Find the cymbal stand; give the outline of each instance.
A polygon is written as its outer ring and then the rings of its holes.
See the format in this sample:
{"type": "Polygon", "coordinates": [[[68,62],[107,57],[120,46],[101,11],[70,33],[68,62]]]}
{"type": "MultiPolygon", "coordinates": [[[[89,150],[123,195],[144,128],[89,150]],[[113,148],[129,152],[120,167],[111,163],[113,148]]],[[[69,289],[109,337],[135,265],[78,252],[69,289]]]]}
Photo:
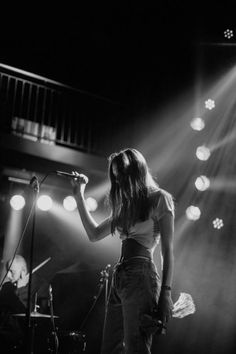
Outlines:
{"type": "Polygon", "coordinates": [[[33,312],[36,313],[37,313],[37,309],[41,307],[38,305],[37,306],[38,295],[36,291],[35,295],[34,302],[34,308],[33,312]]]}

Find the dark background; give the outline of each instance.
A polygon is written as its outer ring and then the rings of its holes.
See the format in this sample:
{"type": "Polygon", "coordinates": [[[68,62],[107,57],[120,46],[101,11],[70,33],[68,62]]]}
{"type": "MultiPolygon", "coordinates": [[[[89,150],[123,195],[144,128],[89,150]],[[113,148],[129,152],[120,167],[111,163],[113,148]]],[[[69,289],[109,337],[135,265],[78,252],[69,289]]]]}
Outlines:
{"type": "MultiPolygon", "coordinates": [[[[195,76],[196,65],[199,58],[200,43],[211,43],[223,41],[223,32],[227,27],[234,28],[233,5],[229,2],[220,3],[214,2],[195,2],[159,1],[155,4],[137,5],[123,4],[111,5],[103,4],[85,5],[72,3],[68,6],[60,5],[54,6],[36,6],[32,8],[23,7],[14,9],[5,16],[2,12],[1,27],[1,61],[8,64],[76,87],[83,90],[106,97],[119,102],[141,108],[150,107],[150,103],[156,105],[168,99],[193,83],[195,76]]],[[[208,47],[208,52],[204,59],[202,70],[206,70],[209,76],[214,71],[223,65],[222,60],[230,60],[229,51],[226,59],[225,51],[219,50],[216,57],[208,47]]]]}

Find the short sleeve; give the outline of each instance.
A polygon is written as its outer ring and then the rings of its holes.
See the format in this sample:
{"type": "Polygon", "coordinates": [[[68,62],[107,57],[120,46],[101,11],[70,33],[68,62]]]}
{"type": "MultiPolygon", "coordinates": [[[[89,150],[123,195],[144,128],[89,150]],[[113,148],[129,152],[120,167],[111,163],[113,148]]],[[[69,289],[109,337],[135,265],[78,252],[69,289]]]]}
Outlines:
{"type": "Polygon", "coordinates": [[[175,215],[173,198],[168,192],[161,190],[160,193],[159,199],[156,207],[154,213],[158,220],[162,218],[165,214],[170,213],[174,216],[175,215]]]}

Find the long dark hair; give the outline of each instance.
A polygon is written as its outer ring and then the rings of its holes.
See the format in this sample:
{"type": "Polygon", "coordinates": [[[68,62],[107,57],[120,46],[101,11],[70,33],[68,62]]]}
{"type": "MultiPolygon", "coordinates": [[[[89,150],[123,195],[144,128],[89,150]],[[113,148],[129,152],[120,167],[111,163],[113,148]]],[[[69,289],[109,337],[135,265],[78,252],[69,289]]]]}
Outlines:
{"type": "Polygon", "coordinates": [[[109,201],[112,211],[112,220],[111,231],[113,235],[117,228],[121,229],[123,233],[128,233],[129,228],[139,221],[143,221],[147,219],[152,205],[150,195],[153,191],[158,189],[158,185],[152,177],[144,157],[140,152],[135,149],[127,148],[117,153],[113,153],[109,158],[109,170],[108,170],[111,186],[109,196],[109,201]]]}

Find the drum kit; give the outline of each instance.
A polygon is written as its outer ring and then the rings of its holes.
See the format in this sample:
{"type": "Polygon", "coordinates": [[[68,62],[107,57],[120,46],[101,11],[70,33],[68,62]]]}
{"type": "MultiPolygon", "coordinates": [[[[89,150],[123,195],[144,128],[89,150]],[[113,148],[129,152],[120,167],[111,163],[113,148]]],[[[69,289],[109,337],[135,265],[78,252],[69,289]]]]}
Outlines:
{"type": "MultiPolygon", "coordinates": [[[[32,319],[43,318],[51,318],[51,315],[45,314],[40,313],[36,311],[32,311],[34,312],[31,312],[30,316],[32,319]]],[[[13,316],[18,317],[24,317],[27,315],[24,313],[20,313],[18,314],[13,314],[13,316]]],[[[54,314],[53,318],[59,318],[59,316],[55,316],[54,314]]]]}
{"type": "MultiPolygon", "coordinates": [[[[38,307],[35,300],[34,310],[30,313],[31,333],[30,341],[31,343],[31,350],[28,351],[32,354],[45,354],[49,353],[54,354],[77,354],[86,352],[86,337],[82,330],[83,330],[85,324],[98,299],[103,288],[105,285],[105,295],[107,298],[108,272],[110,265],[108,265],[104,270],[100,272],[101,276],[99,283],[99,288],[97,296],[94,296],[94,301],[79,329],[80,330],[60,330],[57,325],[58,316],[53,314],[52,298],[48,300],[51,302],[50,309],[50,314],[41,313],[37,311],[38,307]]],[[[17,320],[25,326],[27,314],[25,313],[16,313],[12,316],[19,319],[17,320]]],[[[14,353],[19,354],[25,354],[28,350],[25,351],[25,344],[22,342],[19,347],[16,346],[14,353]]],[[[67,268],[59,273],[78,272],[78,265],[67,268]]],[[[45,261],[40,265],[38,266],[36,270],[46,263],[45,261]]],[[[49,294],[51,291],[49,288],[49,294]]]]}
{"type": "MultiPolygon", "coordinates": [[[[70,326],[68,322],[65,328],[65,321],[63,313],[54,313],[54,303],[52,286],[46,282],[42,281],[42,277],[36,277],[34,280],[34,289],[37,290],[31,298],[32,300],[29,307],[25,305],[29,295],[28,289],[29,283],[23,286],[16,283],[12,283],[8,280],[4,282],[4,287],[0,287],[0,353],[25,354],[45,354],[49,353],[56,354],[72,354],[85,352],[86,344],[84,333],[73,326],[73,330],[69,330],[70,326]],[[17,310],[13,313],[10,311],[14,309],[17,310]],[[21,309],[18,314],[17,309],[21,309]]],[[[80,271],[78,266],[72,266],[73,269],[65,269],[66,274],[73,272],[77,274],[80,271]]],[[[44,261],[31,271],[34,273],[48,262],[52,258],[50,257],[44,261]]],[[[60,311],[60,303],[57,302],[59,306],[58,310],[60,311]]],[[[64,273],[62,269],[59,273],[64,273]]]]}
{"type": "MultiPolygon", "coordinates": [[[[45,354],[49,353],[56,354],[77,354],[85,352],[86,347],[86,343],[85,334],[79,331],[62,330],[50,331],[50,321],[54,321],[54,319],[58,319],[60,317],[54,315],[44,314],[36,311],[32,311],[30,315],[32,323],[33,333],[33,344],[30,353],[39,354],[45,354]],[[44,321],[45,319],[48,320],[46,324],[44,321]]],[[[15,346],[15,354],[24,354],[25,347],[22,343],[18,346],[15,346]]],[[[13,314],[14,317],[21,318],[25,318],[27,314],[23,313],[19,313],[17,314],[13,314]]]]}

